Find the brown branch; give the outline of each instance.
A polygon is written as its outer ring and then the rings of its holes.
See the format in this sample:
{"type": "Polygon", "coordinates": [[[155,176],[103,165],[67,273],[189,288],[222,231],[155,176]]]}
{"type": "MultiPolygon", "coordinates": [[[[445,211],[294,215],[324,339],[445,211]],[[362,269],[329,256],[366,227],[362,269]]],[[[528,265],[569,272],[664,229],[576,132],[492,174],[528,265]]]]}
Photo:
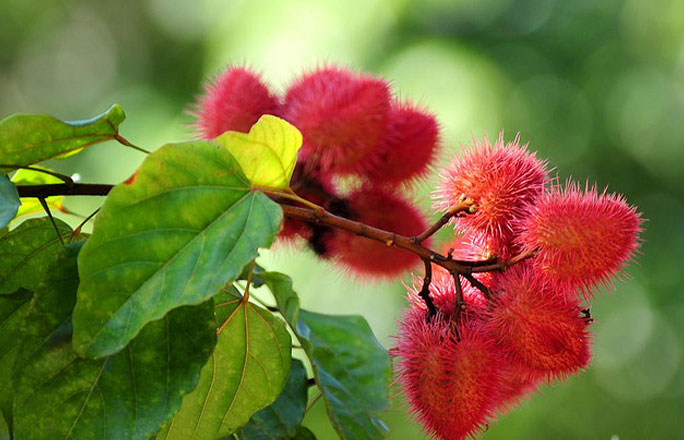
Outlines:
{"type": "Polygon", "coordinates": [[[502,271],[507,269],[512,266],[535,256],[537,252],[536,250],[530,250],[532,251],[527,251],[520,254],[516,255],[510,259],[487,265],[473,266],[472,269],[472,273],[490,272],[497,271],[502,271]]]}
{"type": "Polygon", "coordinates": [[[423,260],[425,267],[425,273],[421,290],[419,293],[419,295],[423,300],[428,310],[429,317],[432,317],[436,314],[437,310],[430,296],[430,292],[429,288],[431,283],[432,275],[432,263],[428,258],[423,260]]]}
{"type": "Polygon", "coordinates": [[[491,299],[492,294],[490,289],[471,274],[463,274],[464,278],[465,278],[469,281],[471,285],[479,290],[484,294],[487,299],[491,299]]]}
{"type": "Polygon", "coordinates": [[[425,231],[416,237],[416,241],[421,243],[430,237],[450,221],[452,217],[456,216],[461,213],[474,213],[476,209],[473,199],[469,198],[463,198],[460,202],[444,214],[441,218],[425,231]]]}
{"type": "MultiPolygon", "coordinates": [[[[338,216],[324,210],[317,210],[289,205],[280,200],[275,200],[280,203],[285,217],[339,229],[384,243],[388,246],[392,246],[412,252],[424,261],[429,261],[442,267],[451,273],[463,275],[483,272],[500,271],[534,256],[534,251],[523,253],[505,261],[492,260],[478,261],[465,261],[455,260],[440,254],[425,246],[420,241],[422,236],[426,235],[435,225],[417,237],[410,237],[379,229],[369,225],[338,216]]],[[[106,196],[114,186],[109,184],[96,184],[74,183],[73,185],[61,184],[27,185],[18,185],[17,189],[20,197],[31,197],[42,198],[59,195],[106,196]]],[[[465,209],[460,204],[451,211],[466,212],[471,208],[465,209]]]]}
{"type": "Polygon", "coordinates": [[[114,185],[106,184],[93,184],[73,183],[72,185],[64,184],[17,185],[17,190],[20,197],[28,197],[43,198],[53,196],[64,195],[102,196],[106,196],[112,189],[114,185]]]}

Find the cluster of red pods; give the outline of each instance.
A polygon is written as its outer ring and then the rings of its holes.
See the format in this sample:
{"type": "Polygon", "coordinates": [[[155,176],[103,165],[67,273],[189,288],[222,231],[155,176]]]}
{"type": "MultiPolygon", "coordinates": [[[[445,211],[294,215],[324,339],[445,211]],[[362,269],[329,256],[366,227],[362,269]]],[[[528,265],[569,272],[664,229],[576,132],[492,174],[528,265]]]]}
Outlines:
{"type": "MultiPolygon", "coordinates": [[[[584,369],[591,359],[588,302],[598,289],[609,289],[638,249],[642,218],[621,196],[570,181],[562,184],[550,176],[547,164],[532,153],[516,138],[507,144],[501,135],[493,144],[485,138],[466,148],[439,172],[440,180],[434,195],[433,210],[441,215],[466,200],[472,201],[475,212],[452,218],[455,239],[444,247],[444,254],[463,261],[504,260],[523,254],[535,255],[505,270],[475,275],[479,287],[463,279],[461,289],[466,307],[459,306],[454,276],[435,264],[428,293],[435,308],[431,313],[420,295],[421,281],[408,291],[410,306],[403,314],[393,353],[397,358],[398,380],[414,413],[428,434],[444,439],[461,439],[473,435],[546,382],[565,378],[584,369]]],[[[303,143],[291,185],[297,194],[338,215],[405,236],[417,236],[427,228],[423,215],[401,195],[418,179],[425,176],[439,148],[439,127],[433,115],[412,103],[395,101],[386,80],[344,69],[327,67],[297,77],[281,98],[271,92],[258,75],[243,68],[230,68],[208,85],[196,108],[198,130],[205,138],[213,138],[227,130],[248,131],[262,114],[276,114],[296,126],[303,133],[303,143]]],[[[280,235],[284,241],[301,236],[317,254],[364,276],[396,277],[420,261],[409,252],[328,227],[286,220],[280,235]]]]}

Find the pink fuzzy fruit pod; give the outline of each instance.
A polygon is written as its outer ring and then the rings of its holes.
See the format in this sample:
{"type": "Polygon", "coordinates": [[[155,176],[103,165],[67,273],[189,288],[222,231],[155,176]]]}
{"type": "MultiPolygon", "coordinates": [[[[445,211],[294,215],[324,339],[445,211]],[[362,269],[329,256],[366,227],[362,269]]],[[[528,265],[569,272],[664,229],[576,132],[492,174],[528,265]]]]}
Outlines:
{"type": "Polygon", "coordinates": [[[381,147],[376,150],[376,166],[370,170],[367,176],[374,184],[391,186],[425,176],[428,170],[428,166],[434,159],[437,153],[439,144],[439,129],[436,119],[432,114],[409,103],[399,103],[395,102],[392,106],[381,147]]]}
{"type": "Polygon", "coordinates": [[[204,94],[200,96],[193,112],[197,118],[196,123],[197,130],[203,139],[212,139],[229,130],[247,133],[263,114],[278,114],[279,106],[277,97],[272,94],[262,80],[259,75],[243,67],[231,67],[204,86],[204,94]]]}
{"type": "Polygon", "coordinates": [[[516,363],[507,362],[502,368],[502,377],[501,386],[499,390],[499,401],[495,404],[498,414],[503,414],[515,408],[521,401],[535,392],[543,378],[542,376],[535,376],[530,374],[527,368],[516,363]]]}
{"type": "Polygon", "coordinates": [[[414,415],[429,435],[446,440],[457,440],[470,437],[481,431],[494,416],[494,406],[499,400],[501,381],[502,358],[492,336],[485,332],[476,316],[465,314],[454,327],[449,318],[440,313],[428,320],[424,310],[415,307],[407,310],[402,318],[394,352],[399,359],[397,363],[398,381],[414,415]],[[455,332],[460,335],[460,342],[456,341],[455,332]]]}
{"type": "Polygon", "coordinates": [[[461,157],[452,161],[441,174],[441,178],[438,189],[434,195],[435,201],[433,206],[436,210],[446,212],[464,197],[473,199],[477,208],[477,213],[453,219],[458,230],[486,237],[495,253],[500,256],[510,254],[513,236],[513,222],[527,216],[527,207],[539,198],[548,179],[546,167],[546,163],[537,159],[534,153],[530,153],[525,146],[521,146],[518,137],[505,145],[502,132],[493,146],[486,137],[474,143],[473,147],[465,151],[461,157]]]}
{"type": "Polygon", "coordinates": [[[487,327],[498,343],[509,362],[518,366],[520,375],[549,380],[558,378],[562,379],[585,368],[590,360],[590,339],[587,319],[583,316],[578,301],[568,296],[563,288],[536,271],[533,265],[526,262],[513,267],[496,277],[494,301],[487,327]]]}
{"type": "MultiPolygon", "coordinates": [[[[340,264],[354,273],[361,276],[382,277],[391,277],[396,276],[418,264],[420,260],[416,255],[407,251],[391,246],[391,243],[383,243],[350,233],[340,231],[335,233],[329,243],[330,255],[340,264]]],[[[425,219],[418,210],[405,200],[386,190],[366,187],[351,193],[348,199],[349,218],[364,223],[370,226],[407,236],[417,235],[424,231],[427,227],[425,219]]]]}
{"type": "Polygon", "coordinates": [[[537,254],[533,259],[534,265],[550,279],[571,291],[582,290],[585,296],[590,296],[598,286],[611,287],[611,281],[634,255],[639,246],[642,219],[635,207],[629,205],[622,196],[605,192],[598,193],[596,187],[586,186],[583,192],[577,183],[568,181],[563,189],[557,185],[548,190],[538,201],[526,208],[531,214],[519,223],[520,234],[518,238],[520,245],[528,250],[537,250],[537,254]]]}
{"type": "Polygon", "coordinates": [[[367,75],[335,67],[327,67],[305,75],[296,80],[287,91],[281,115],[303,133],[303,144],[299,154],[300,161],[306,166],[309,173],[326,175],[331,174],[365,174],[375,166],[375,150],[381,147],[389,115],[391,102],[389,87],[386,81],[367,75]]]}

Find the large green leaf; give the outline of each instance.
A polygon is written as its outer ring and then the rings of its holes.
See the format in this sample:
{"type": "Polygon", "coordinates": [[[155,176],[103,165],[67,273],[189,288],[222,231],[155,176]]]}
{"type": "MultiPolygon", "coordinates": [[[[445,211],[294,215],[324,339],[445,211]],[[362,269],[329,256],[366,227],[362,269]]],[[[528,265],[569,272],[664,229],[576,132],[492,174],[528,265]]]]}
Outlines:
{"type": "Polygon", "coordinates": [[[275,401],[281,392],[289,373],[291,361],[291,340],[284,323],[270,313],[248,302],[235,301],[230,296],[227,301],[217,298],[217,304],[224,304],[219,314],[227,316],[227,325],[220,334],[212,358],[203,369],[198,387],[183,400],[181,409],[163,431],[159,434],[158,439],[197,440],[214,440],[229,435],[248,422],[252,414],[275,401]]]}
{"type": "MultiPolygon", "coordinates": [[[[61,179],[53,175],[30,169],[18,169],[11,179],[12,183],[18,185],[58,184],[63,182],[61,179]]],[[[43,211],[43,207],[38,199],[33,197],[21,198],[21,205],[18,210],[16,216],[20,216],[43,211]]],[[[52,196],[46,198],[45,201],[51,209],[66,212],[63,204],[65,196],[52,196]]],[[[39,169],[49,170],[48,168],[35,166],[39,169]]]]}
{"type": "Polygon", "coordinates": [[[13,408],[15,437],[22,440],[65,439],[146,439],[155,434],[181,405],[182,397],[194,388],[215,343],[215,325],[212,300],[201,305],[178,308],[160,320],[148,324],[124,350],[112,356],[96,360],[78,358],[71,347],[71,308],[75,304],[78,281],[76,258],[79,246],[69,245],[55,263],[35,293],[27,319],[26,338],[20,349],[15,367],[16,395],[13,408]]]}
{"type": "Polygon", "coordinates": [[[7,226],[11,220],[15,218],[19,207],[21,203],[18,194],[17,190],[14,184],[10,182],[8,178],[4,174],[0,173],[0,228],[7,226]]]}
{"type": "Polygon", "coordinates": [[[11,409],[13,396],[12,383],[12,375],[16,354],[23,337],[22,331],[26,314],[32,294],[28,291],[22,289],[14,294],[0,296],[0,408],[0,412],[6,421],[11,422],[11,409]]]}
{"type": "MultiPolygon", "coordinates": [[[[47,266],[62,246],[53,225],[47,217],[27,220],[15,229],[0,238],[0,294],[10,294],[22,288],[34,291],[38,284],[47,266]]],[[[68,241],[72,231],[67,224],[55,218],[58,229],[63,238],[68,241]]]]}
{"type": "Polygon", "coordinates": [[[290,179],[296,163],[297,153],[302,144],[302,135],[295,127],[284,120],[271,115],[263,115],[251,128],[248,134],[233,131],[229,131],[216,138],[217,142],[226,147],[236,159],[251,182],[256,186],[268,187],[284,189],[289,187],[290,179]]]}
{"type": "Polygon", "coordinates": [[[306,370],[301,361],[293,359],[289,377],[281,394],[273,404],[255,413],[248,422],[238,433],[238,438],[242,440],[252,440],[271,439],[288,440],[294,438],[303,419],[307,403],[307,377],[306,370]]]}
{"type": "Polygon", "coordinates": [[[82,121],[63,121],[48,115],[15,114],[0,121],[0,153],[1,163],[22,166],[34,164],[49,159],[65,155],[97,143],[113,139],[118,135],[118,126],[125,118],[125,114],[122,108],[115,104],[105,112],[91,119],[82,121]]]}
{"type": "Polygon", "coordinates": [[[271,245],[282,218],[281,208],[262,193],[251,190],[249,182],[229,152],[213,142],[199,141],[166,145],[147,157],[133,183],[119,185],[111,191],[95,221],[93,232],[79,257],[79,272],[81,277],[74,317],[74,347],[79,354],[90,357],[100,357],[114,353],[124,347],[147,322],[159,319],[175,307],[203,302],[240,274],[245,264],[257,256],[257,248],[271,245]]]}
{"type": "Polygon", "coordinates": [[[316,380],[325,400],[331,422],[341,437],[345,439],[377,439],[387,434],[388,428],[377,415],[388,408],[388,390],[392,376],[391,361],[387,352],[376,339],[366,321],[361,316],[333,316],[309,312],[299,308],[299,300],[292,288],[291,278],[279,273],[262,273],[257,276],[271,289],[281,312],[292,327],[311,361],[316,380]]]}

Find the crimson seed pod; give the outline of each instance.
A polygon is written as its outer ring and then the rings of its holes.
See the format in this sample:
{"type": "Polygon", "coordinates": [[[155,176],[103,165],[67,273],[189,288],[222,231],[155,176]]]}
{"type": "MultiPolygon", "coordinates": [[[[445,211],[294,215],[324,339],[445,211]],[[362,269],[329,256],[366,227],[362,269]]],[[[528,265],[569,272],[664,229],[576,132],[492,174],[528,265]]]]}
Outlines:
{"type": "Polygon", "coordinates": [[[472,316],[460,320],[455,329],[461,339],[457,342],[450,320],[440,313],[428,320],[423,309],[411,308],[405,312],[400,323],[400,330],[394,352],[400,358],[397,364],[398,380],[412,411],[428,433],[442,439],[463,439],[480,431],[494,416],[494,405],[499,401],[502,361],[494,340],[483,329],[476,317],[472,316]]]}
{"type": "Polygon", "coordinates": [[[491,317],[486,324],[511,363],[517,363],[521,368],[519,373],[534,377],[539,377],[549,380],[566,377],[579,371],[587,366],[590,358],[590,339],[586,321],[581,315],[581,308],[578,301],[569,297],[562,287],[554,283],[536,271],[533,265],[522,263],[496,277],[494,303],[491,309],[491,317]]]}
{"type": "Polygon", "coordinates": [[[503,414],[511,410],[515,407],[526,397],[531,395],[537,390],[542,378],[539,376],[531,375],[527,368],[517,363],[506,363],[503,367],[501,385],[499,389],[499,400],[495,405],[499,414],[503,414]]]}
{"type": "Polygon", "coordinates": [[[195,110],[197,130],[204,139],[212,139],[229,130],[243,132],[248,132],[252,125],[256,123],[260,116],[264,114],[277,114],[279,106],[277,98],[271,94],[268,88],[262,81],[259,75],[243,67],[232,67],[221,74],[205,86],[203,95],[199,97],[195,110]]]}
{"type": "Polygon", "coordinates": [[[307,171],[324,175],[331,173],[338,174],[364,174],[373,167],[372,153],[380,146],[386,127],[391,103],[389,87],[386,81],[340,68],[328,67],[302,76],[287,90],[282,111],[283,117],[298,128],[303,134],[303,144],[299,154],[300,161],[307,167],[307,171]]]}
{"type": "Polygon", "coordinates": [[[393,103],[389,116],[381,147],[376,152],[377,157],[376,165],[368,174],[368,178],[377,185],[395,185],[402,182],[424,176],[427,172],[428,166],[436,156],[439,142],[439,128],[435,117],[426,111],[408,103],[393,103]]]}
{"type": "Polygon", "coordinates": [[[515,220],[524,218],[527,214],[526,208],[535,202],[542,193],[547,179],[546,163],[536,158],[534,153],[530,153],[525,146],[520,146],[519,137],[505,145],[502,132],[495,144],[491,144],[487,138],[474,142],[473,147],[465,151],[461,158],[456,159],[442,171],[439,187],[435,194],[434,209],[441,211],[447,211],[465,197],[473,199],[477,208],[476,213],[453,219],[457,228],[466,232],[486,237],[496,254],[503,256],[509,254],[514,232],[512,225],[515,220]]]}
{"type": "MultiPolygon", "coordinates": [[[[337,230],[329,242],[329,251],[335,260],[358,275],[388,277],[397,275],[415,266],[421,261],[415,254],[398,248],[392,247],[392,243],[383,243],[353,234],[337,230]]],[[[363,188],[349,195],[348,206],[350,216],[354,219],[367,225],[408,236],[418,235],[427,228],[425,220],[419,211],[406,201],[389,191],[371,188],[363,188]]]]}
{"type": "Polygon", "coordinates": [[[555,185],[534,204],[528,207],[530,215],[521,221],[518,227],[521,232],[518,239],[521,246],[529,250],[537,249],[538,253],[533,260],[535,265],[551,279],[569,289],[583,289],[585,295],[589,295],[599,286],[610,287],[611,280],[633,256],[639,245],[642,219],[636,209],[628,204],[622,196],[605,192],[599,194],[595,186],[582,191],[577,183],[568,181],[564,189],[555,185]]]}

